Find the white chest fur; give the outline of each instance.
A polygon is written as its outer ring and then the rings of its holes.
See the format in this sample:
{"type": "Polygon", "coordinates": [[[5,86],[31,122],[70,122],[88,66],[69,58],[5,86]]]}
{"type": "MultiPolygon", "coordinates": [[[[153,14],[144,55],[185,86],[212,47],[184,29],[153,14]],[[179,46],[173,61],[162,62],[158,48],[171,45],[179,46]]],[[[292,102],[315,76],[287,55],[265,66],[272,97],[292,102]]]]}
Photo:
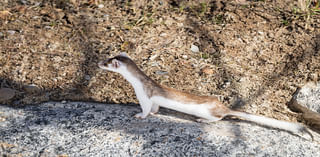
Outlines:
{"type": "Polygon", "coordinates": [[[122,72],[121,73],[126,79],[133,87],[136,95],[140,103],[142,103],[148,100],[149,99],[143,87],[143,83],[137,78],[133,76],[130,72],[126,71],[122,72]]]}

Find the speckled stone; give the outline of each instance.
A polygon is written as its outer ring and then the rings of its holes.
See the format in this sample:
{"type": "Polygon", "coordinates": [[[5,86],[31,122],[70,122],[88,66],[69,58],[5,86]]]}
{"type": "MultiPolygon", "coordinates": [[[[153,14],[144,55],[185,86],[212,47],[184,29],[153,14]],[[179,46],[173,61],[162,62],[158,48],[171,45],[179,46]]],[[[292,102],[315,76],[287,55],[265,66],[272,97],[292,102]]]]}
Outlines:
{"type": "Polygon", "coordinates": [[[287,156],[320,156],[320,145],[315,142],[311,142],[302,138],[283,131],[263,127],[242,121],[226,120],[211,124],[204,124],[195,122],[193,117],[182,114],[172,111],[161,109],[158,115],[151,116],[142,120],[133,118],[133,115],[141,111],[137,105],[130,105],[104,104],[77,102],[68,102],[64,104],[59,102],[49,102],[40,105],[28,106],[21,108],[13,108],[6,106],[0,106],[0,117],[4,119],[0,124],[0,155],[43,156],[55,156],[59,155],[76,156],[178,156],[287,156]]]}
{"type": "Polygon", "coordinates": [[[320,82],[316,83],[311,83],[307,84],[301,88],[301,89],[297,95],[296,99],[299,103],[300,104],[309,109],[315,112],[316,112],[320,113],[320,82]]]}

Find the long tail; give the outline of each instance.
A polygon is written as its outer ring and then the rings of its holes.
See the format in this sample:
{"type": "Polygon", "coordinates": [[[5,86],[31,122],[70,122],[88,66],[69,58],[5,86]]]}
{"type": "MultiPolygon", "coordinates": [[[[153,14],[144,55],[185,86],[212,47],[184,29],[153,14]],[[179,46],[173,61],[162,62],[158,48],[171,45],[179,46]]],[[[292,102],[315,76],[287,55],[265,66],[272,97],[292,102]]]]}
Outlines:
{"type": "Polygon", "coordinates": [[[311,137],[313,141],[313,135],[308,131],[306,127],[297,123],[288,122],[262,116],[255,115],[243,112],[236,111],[232,111],[227,115],[231,115],[240,117],[253,122],[271,127],[285,130],[289,131],[293,133],[307,132],[311,137]]]}

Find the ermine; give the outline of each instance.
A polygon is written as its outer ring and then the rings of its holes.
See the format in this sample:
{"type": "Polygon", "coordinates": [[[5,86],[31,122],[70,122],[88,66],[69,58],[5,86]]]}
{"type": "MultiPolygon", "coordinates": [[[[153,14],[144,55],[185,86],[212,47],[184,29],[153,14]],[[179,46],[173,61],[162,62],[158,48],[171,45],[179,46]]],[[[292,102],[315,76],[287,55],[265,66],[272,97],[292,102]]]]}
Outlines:
{"type": "Polygon", "coordinates": [[[211,96],[199,96],[179,91],[175,89],[166,87],[158,84],[144,73],[138,67],[125,53],[121,53],[121,54],[98,63],[98,66],[102,69],[119,73],[133,86],[136,95],[142,109],[142,113],[136,114],[135,117],[140,118],[146,118],[150,113],[154,114],[158,112],[159,106],[174,110],[195,116],[204,119],[208,122],[213,122],[218,121],[229,115],[239,117],[256,123],[275,128],[277,128],[289,131],[293,133],[306,132],[313,138],[312,134],[304,126],[297,123],[282,121],[266,117],[233,110],[227,107],[220,102],[217,97],[211,96]]]}

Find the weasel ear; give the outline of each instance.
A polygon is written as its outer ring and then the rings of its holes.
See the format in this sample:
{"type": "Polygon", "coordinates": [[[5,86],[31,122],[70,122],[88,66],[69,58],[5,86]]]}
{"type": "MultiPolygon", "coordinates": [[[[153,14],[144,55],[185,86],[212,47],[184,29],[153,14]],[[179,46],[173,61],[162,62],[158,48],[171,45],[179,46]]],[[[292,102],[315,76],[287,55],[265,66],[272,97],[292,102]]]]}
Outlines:
{"type": "Polygon", "coordinates": [[[121,64],[120,61],[116,60],[118,59],[114,59],[113,58],[112,63],[113,68],[118,68],[120,65],[121,64]]]}
{"type": "Polygon", "coordinates": [[[125,52],[121,52],[119,55],[124,57],[128,57],[126,53],[125,52]]]}

